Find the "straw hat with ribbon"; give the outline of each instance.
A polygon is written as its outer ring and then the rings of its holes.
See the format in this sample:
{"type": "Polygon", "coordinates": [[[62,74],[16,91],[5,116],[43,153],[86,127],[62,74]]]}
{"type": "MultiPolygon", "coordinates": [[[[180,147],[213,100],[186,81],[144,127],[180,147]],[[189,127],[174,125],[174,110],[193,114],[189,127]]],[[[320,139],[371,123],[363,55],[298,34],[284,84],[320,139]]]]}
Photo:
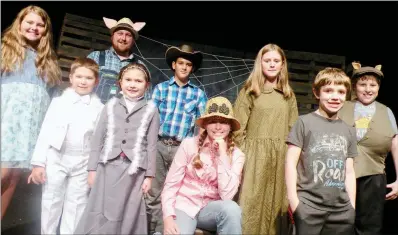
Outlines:
{"type": "Polygon", "coordinates": [[[110,29],[111,35],[115,32],[116,29],[125,29],[129,31],[133,34],[134,38],[134,40],[137,40],[139,36],[138,32],[147,24],[144,22],[138,22],[134,23],[128,18],[123,18],[118,21],[104,17],[103,18],[106,26],[110,29]]]}
{"type": "Polygon", "coordinates": [[[238,120],[234,117],[232,105],[229,100],[224,97],[219,96],[211,99],[206,103],[206,108],[204,113],[201,117],[196,120],[196,124],[201,127],[205,129],[205,121],[213,117],[220,117],[228,119],[231,121],[231,125],[232,131],[236,131],[240,129],[240,124],[238,120]]]}

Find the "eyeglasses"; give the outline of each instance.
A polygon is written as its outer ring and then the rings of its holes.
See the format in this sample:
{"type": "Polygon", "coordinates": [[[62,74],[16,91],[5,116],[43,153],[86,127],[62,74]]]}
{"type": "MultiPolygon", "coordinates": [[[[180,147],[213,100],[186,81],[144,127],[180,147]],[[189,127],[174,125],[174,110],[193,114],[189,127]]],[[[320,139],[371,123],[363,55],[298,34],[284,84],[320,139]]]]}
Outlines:
{"type": "Polygon", "coordinates": [[[214,112],[219,112],[224,114],[227,115],[230,113],[230,109],[227,107],[225,103],[223,103],[220,107],[218,104],[214,103],[209,107],[208,112],[208,114],[210,114],[214,112]]]}

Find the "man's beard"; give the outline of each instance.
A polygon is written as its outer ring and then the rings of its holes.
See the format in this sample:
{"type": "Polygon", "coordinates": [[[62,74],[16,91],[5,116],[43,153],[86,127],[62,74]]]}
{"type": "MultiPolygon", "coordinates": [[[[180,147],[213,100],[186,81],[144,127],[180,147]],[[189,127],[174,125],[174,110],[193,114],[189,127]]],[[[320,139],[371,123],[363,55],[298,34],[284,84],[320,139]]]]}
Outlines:
{"type": "Polygon", "coordinates": [[[125,46],[121,48],[119,45],[113,45],[113,47],[116,53],[123,56],[131,54],[130,53],[133,45],[130,46],[132,47],[125,47],[125,46]]]}

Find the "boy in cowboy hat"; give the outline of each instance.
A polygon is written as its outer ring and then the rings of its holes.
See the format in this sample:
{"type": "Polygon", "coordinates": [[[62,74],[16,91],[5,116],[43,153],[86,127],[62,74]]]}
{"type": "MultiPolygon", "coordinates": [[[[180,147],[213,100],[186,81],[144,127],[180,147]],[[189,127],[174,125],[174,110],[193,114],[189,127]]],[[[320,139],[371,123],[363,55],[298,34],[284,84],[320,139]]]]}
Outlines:
{"type": "Polygon", "coordinates": [[[183,139],[194,134],[195,120],[203,114],[206,106],[207,98],[203,90],[191,83],[189,79],[190,74],[198,70],[201,64],[203,56],[200,52],[194,51],[192,47],[188,45],[182,45],[179,47],[171,47],[167,50],[165,55],[166,61],[170,68],[174,71],[174,75],[170,79],[155,86],[152,96],[154,103],[158,106],[160,117],[160,125],[157,151],[156,174],[152,184],[152,189],[149,191],[147,200],[148,208],[148,212],[151,218],[149,218],[150,223],[149,228],[150,235],[156,232],[163,232],[162,215],[160,200],[160,196],[167,173],[176,152],[180,144],[183,139]]]}
{"type": "Polygon", "coordinates": [[[119,88],[117,84],[117,78],[121,68],[130,63],[137,62],[146,65],[132,54],[132,48],[135,42],[139,37],[138,32],[145,26],[146,22],[138,22],[134,23],[128,18],[123,18],[118,21],[103,17],[106,26],[110,29],[111,37],[112,47],[106,50],[92,52],[86,57],[93,59],[100,67],[100,78],[98,86],[95,89],[96,94],[100,97],[101,101],[105,103],[119,92],[119,88]]]}

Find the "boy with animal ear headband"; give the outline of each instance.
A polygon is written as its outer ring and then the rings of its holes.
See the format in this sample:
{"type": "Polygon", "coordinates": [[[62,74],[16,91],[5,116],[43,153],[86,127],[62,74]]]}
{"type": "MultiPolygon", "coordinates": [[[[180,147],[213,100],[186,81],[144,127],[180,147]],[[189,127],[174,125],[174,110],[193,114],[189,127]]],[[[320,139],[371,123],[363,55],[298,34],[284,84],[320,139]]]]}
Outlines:
{"type": "Polygon", "coordinates": [[[385,172],[385,159],[390,151],[394,160],[395,172],[398,172],[398,139],[397,135],[398,131],[395,117],[390,108],[376,101],[378,94],[381,80],[385,77],[381,70],[382,66],[378,65],[374,67],[368,66],[363,66],[358,62],[352,62],[353,67],[352,83],[355,99],[351,101],[347,101],[339,113],[340,118],[350,125],[355,127],[356,132],[358,155],[354,163],[357,187],[355,232],[357,235],[368,234],[380,234],[382,229],[385,200],[393,200],[397,198],[398,194],[398,177],[394,182],[387,184],[385,172]]]}

